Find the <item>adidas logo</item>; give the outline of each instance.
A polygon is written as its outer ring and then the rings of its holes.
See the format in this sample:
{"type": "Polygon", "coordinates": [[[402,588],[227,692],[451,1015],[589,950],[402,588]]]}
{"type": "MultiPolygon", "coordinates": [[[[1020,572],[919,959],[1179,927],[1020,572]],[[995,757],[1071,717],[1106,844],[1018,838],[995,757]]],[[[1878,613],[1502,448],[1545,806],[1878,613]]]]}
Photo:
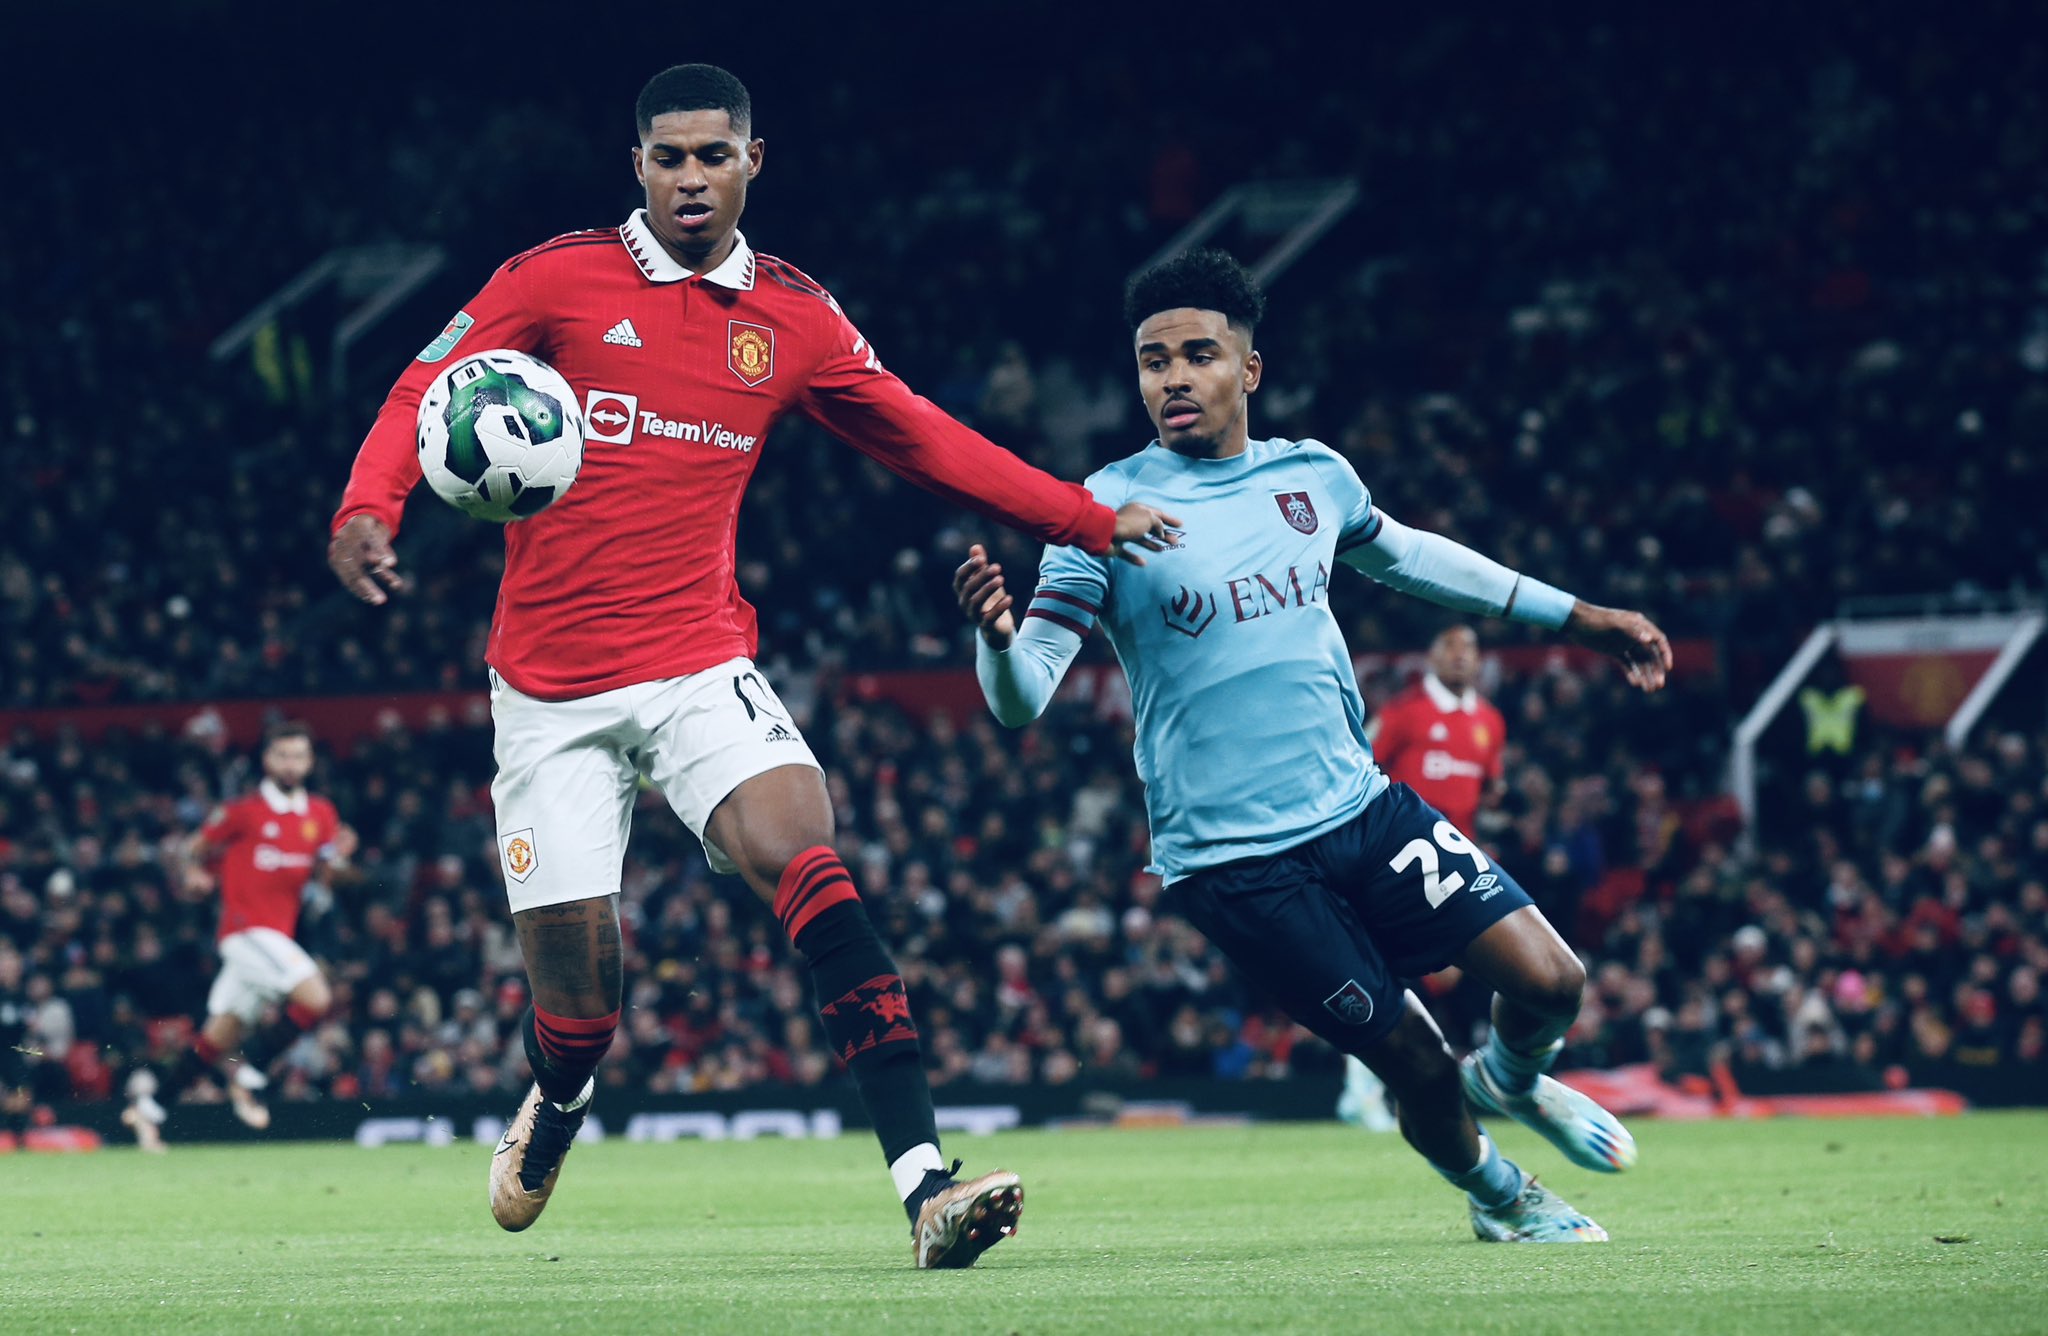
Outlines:
{"type": "Polygon", "coordinates": [[[622,319],[604,334],[602,341],[609,344],[640,348],[645,345],[635,330],[630,319],[622,319]]]}
{"type": "Polygon", "coordinates": [[[792,731],[780,723],[773,725],[766,735],[764,741],[771,742],[798,741],[797,735],[792,731]]]}

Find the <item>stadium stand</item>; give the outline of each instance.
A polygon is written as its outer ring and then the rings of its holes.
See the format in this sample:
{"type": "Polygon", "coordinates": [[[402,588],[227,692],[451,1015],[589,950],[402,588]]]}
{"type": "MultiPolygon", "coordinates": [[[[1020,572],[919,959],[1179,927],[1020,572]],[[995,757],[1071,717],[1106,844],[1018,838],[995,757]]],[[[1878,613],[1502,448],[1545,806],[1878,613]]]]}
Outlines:
{"type": "MultiPolygon", "coordinates": [[[[1966,34],[1874,7],[1828,20],[1781,16],[1781,63],[1758,65],[1738,39],[1643,26],[1487,27],[1451,18],[1359,53],[1343,78],[1303,80],[1286,153],[1265,161],[1254,117],[1190,144],[1164,82],[1078,58],[1028,95],[960,117],[911,165],[869,135],[791,150],[762,181],[747,230],[822,278],[908,382],[1038,462],[1074,477],[1144,437],[1114,311],[1122,274],[1224,184],[1243,175],[1350,174],[1369,204],[1275,291],[1260,429],[1324,437],[1351,457],[1385,506],[1599,600],[1644,606],[1708,666],[1650,704],[1569,665],[1515,669],[1491,684],[1514,739],[1508,796],[1481,831],[1594,963],[1573,1061],[1654,1061],[1675,1080],[1736,1066],[1873,1071],[1921,1062],[2040,1067],[2048,1040],[2048,742],[2039,711],[1999,717],[1964,750],[1873,728],[1838,762],[1780,765],[1754,853],[1712,818],[1730,722],[1812,624],[1849,596],[2040,589],[2048,560],[2039,496],[2048,492],[2047,55],[2023,5],[1992,4],[1966,34]],[[1696,57],[1676,68],[1654,54],[1682,37],[1696,57]],[[850,197],[876,230],[848,234],[850,197]]],[[[400,548],[421,588],[383,613],[339,596],[320,561],[325,522],[384,377],[500,259],[548,232],[624,216],[622,74],[467,116],[419,67],[391,54],[380,98],[344,98],[339,72],[266,70],[135,123],[126,153],[153,166],[114,223],[80,152],[96,126],[27,146],[0,218],[50,251],[0,251],[0,374],[14,487],[0,551],[0,897],[0,1112],[108,1096],[125,1061],[170,1046],[202,1001],[213,910],[171,888],[162,847],[252,780],[248,758],[206,730],[80,737],[48,711],[101,704],[471,689],[499,563],[492,533],[416,502],[400,548]],[[245,362],[208,364],[207,341],[330,244],[431,239],[455,252],[449,283],[356,383],[324,384],[292,330],[245,362]],[[476,142],[508,143],[550,185],[542,201],[476,142]],[[319,153],[273,151],[280,119],[319,153]]],[[[901,953],[936,1081],[1081,1081],[1100,1074],[1271,1077],[1335,1066],[1333,1056],[1242,990],[1144,872],[1143,815],[1121,722],[1075,706],[1020,736],[980,719],[927,723],[851,688],[862,673],[969,661],[945,579],[969,540],[1026,569],[1035,553],[925,499],[800,423],[772,443],[742,523],[743,587],[763,611],[764,651],[830,771],[844,849],[901,953]]],[[[380,724],[315,780],[364,835],[368,883],[312,905],[305,936],[338,978],[336,1015],[290,1053],[284,1099],[524,1087],[510,1025],[526,999],[490,851],[488,731],[456,715],[419,729],[380,724]]],[[[651,801],[628,864],[629,1018],[603,1079],[672,1092],[837,1080],[768,914],[709,875],[687,834],[651,801]]],[[[785,113],[809,139],[835,118],[922,125],[950,87],[879,78],[825,98],[756,85],[771,144],[785,113]]],[[[1336,595],[1354,650],[1373,656],[1420,647],[1437,615],[1354,583],[1336,595]]],[[[1174,75],[1186,87],[1254,85],[1332,58],[1282,39],[1174,75]]],[[[915,37],[906,49],[784,52],[789,68],[915,64],[915,37]]],[[[1432,1000],[1461,1041],[1473,1007],[1449,984],[1432,1000]]]]}

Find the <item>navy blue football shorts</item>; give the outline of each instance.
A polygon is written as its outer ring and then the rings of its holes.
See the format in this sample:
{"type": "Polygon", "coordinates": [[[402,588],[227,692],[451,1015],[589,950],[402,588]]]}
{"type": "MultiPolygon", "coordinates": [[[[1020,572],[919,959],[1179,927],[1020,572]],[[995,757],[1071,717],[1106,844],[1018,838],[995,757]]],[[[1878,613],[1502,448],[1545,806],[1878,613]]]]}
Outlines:
{"type": "Polygon", "coordinates": [[[1533,902],[1515,880],[1405,784],[1395,783],[1349,822],[1293,849],[1200,870],[1169,888],[1166,902],[1203,932],[1252,982],[1275,998],[1294,1020],[1342,1051],[1355,1053],[1387,1034],[1403,1015],[1404,980],[1440,970],[1492,924],[1533,902]]]}

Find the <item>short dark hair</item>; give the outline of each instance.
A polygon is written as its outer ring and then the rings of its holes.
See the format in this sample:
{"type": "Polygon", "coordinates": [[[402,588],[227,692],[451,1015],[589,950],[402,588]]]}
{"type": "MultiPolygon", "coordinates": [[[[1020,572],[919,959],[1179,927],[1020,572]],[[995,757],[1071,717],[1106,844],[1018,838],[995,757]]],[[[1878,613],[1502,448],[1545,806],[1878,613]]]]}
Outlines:
{"type": "Polygon", "coordinates": [[[744,136],[751,133],[751,101],[744,83],[721,67],[702,63],[671,66],[652,77],[642,89],[636,101],[637,130],[643,139],[650,133],[655,118],[666,113],[702,110],[725,110],[735,130],[744,136]]]}
{"type": "Polygon", "coordinates": [[[1147,318],[1164,310],[1187,308],[1216,311],[1224,315],[1230,324],[1250,332],[1263,316],[1264,298],[1252,276],[1235,258],[1220,249],[1203,248],[1186,251],[1132,277],[1125,291],[1124,314],[1133,333],[1147,318]]]}
{"type": "Polygon", "coordinates": [[[263,742],[265,751],[274,743],[301,737],[312,745],[313,735],[311,727],[305,722],[293,720],[282,720],[270,724],[264,729],[263,742]]]}

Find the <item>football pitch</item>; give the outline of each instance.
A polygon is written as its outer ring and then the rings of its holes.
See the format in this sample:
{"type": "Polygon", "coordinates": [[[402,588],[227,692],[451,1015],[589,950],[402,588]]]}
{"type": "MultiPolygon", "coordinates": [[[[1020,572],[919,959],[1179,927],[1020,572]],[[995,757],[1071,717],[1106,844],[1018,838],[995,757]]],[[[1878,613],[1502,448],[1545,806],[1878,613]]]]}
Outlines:
{"type": "Polygon", "coordinates": [[[484,1198],[488,1149],[294,1144],[177,1148],[159,1160],[128,1151],[0,1157],[0,1331],[355,1330],[410,1332],[1226,1332],[1794,1332],[1947,1330],[1979,1333],[2048,1331],[2048,1114],[2030,1111],[1951,1118],[1636,1125],[1643,1159],[1634,1173],[1607,1179],[1571,1169],[1518,1127],[1502,1133],[1503,1147],[1612,1232],[1608,1246],[1483,1246],[1472,1239],[1461,1202],[1397,1141],[1335,1125],[1022,1133],[951,1141],[970,1169],[1014,1167],[1028,1185],[1023,1229],[970,1272],[918,1273],[877,1152],[864,1134],[833,1141],[606,1143],[578,1147],[546,1216],[527,1234],[505,1235],[491,1223],[484,1198]]]}

